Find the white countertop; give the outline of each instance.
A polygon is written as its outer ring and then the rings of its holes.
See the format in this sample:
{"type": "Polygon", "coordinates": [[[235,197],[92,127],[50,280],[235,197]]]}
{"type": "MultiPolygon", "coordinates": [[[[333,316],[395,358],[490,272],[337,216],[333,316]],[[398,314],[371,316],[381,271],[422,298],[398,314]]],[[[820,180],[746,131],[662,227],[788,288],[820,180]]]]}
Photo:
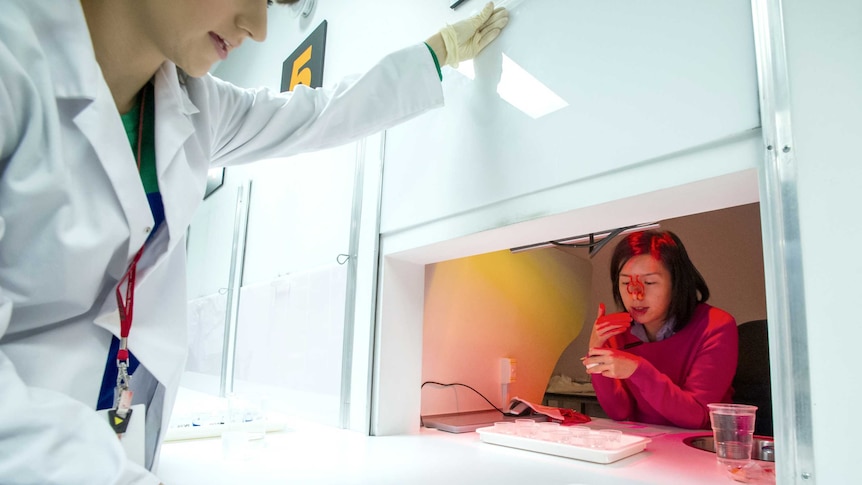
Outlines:
{"type": "MultiPolygon", "coordinates": [[[[290,423],[284,431],[269,433],[261,440],[244,442],[239,449],[226,452],[221,438],[171,442],[163,444],[158,475],[166,485],[275,484],[397,484],[401,485],[442,484],[547,485],[602,484],[671,484],[726,485],[734,483],[717,467],[714,454],[689,447],[682,442],[684,438],[706,432],[654,426],[630,430],[652,437],[645,451],[610,464],[598,464],[483,443],[476,432],[457,434],[422,428],[419,434],[379,437],[368,437],[355,432],[303,423],[290,423]]],[[[596,419],[589,426],[599,428],[625,426],[608,420],[596,419]]]]}

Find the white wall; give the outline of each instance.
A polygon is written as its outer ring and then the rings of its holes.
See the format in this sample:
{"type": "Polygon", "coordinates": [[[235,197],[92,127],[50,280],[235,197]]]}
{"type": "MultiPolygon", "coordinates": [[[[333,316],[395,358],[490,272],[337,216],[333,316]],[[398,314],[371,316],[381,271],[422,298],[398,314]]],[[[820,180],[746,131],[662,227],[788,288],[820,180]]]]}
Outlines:
{"type": "Polygon", "coordinates": [[[328,266],[309,271],[296,272],[273,281],[244,285],[242,289],[236,342],[235,391],[238,395],[253,395],[256,391],[266,398],[268,409],[334,426],[340,425],[342,354],[347,268],[334,262],[328,266]]]}
{"type": "Polygon", "coordinates": [[[856,143],[862,130],[862,56],[862,2],[854,0],[829,0],[814,3],[802,0],[786,0],[784,4],[785,31],[789,65],[792,127],[798,175],[798,197],[803,263],[814,440],[815,476],[818,484],[841,483],[856,475],[855,437],[862,433],[862,424],[853,418],[862,399],[862,385],[855,374],[858,367],[858,343],[862,338],[862,329],[856,316],[852,278],[862,272],[862,260],[857,256],[862,233],[858,222],[860,218],[853,196],[859,192],[859,181],[862,177],[862,157],[856,143]]]}
{"type": "MultiPolygon", "coordinates": [[[[225,258],[229,259],[236,187],[249,178],[253,181],[244,283],[256,283],[270,280],[291,272],[306,270],[330,264],[338,254],[347,252],[353,184],[353,171],[357,156],[357,145],[351,144],[325,151],[226,169],[225,185],[205,202],[192,225],[189,253],[198,259],[190,262],[190,297],[207,295],[226,285],[228,270],[225,258]]],[[[328,25],[323,84],[331,84],[346,76],[364,71],[391,50],[424,40],[436,29],[421,25],[419,15],[414,20],[411,10],[414,6],[395,1],[375,2],[366,6],[342,0],[319,0],[308,18],[294,17],[290,7],[273,5],[268,11],[268,36],[265,42],[246,41],[224,61],[215,66],[212,74],[243,87],[265,87],[280,91],[282,62],[324,19],[328,25]],[[410,17],[408,22],[393,21],[410,17]]],[[[443,16],[432,25],[443,25],[443,16]]],[[[377,146],[372,146],[368,152],[378,152],[377,146]]]]}
{"type": "MultiPolygon", "coordinates": [[[[473,79],[447,68],[443,74],[446,107],[388,130],[382,232],[389,234],[476,209],[662,157],[740,136],[759,126],[755,64],[750,5],[747,0],[692,2],[686,0],[638,1],[537,0],[517,3],[504,34],[475,60],[473,79]],[[536,120],[521,109],[538,102],[539,83],[558,94],[568,105],[536,120]],[[533,83],[522,80],[521,75],[535,78],[533,83]],[[507,91],[508,84],[515,84],[514,94],[507,91]]],[[[496,220],[495,225],[514,222],[496,220]]]]}
{"type": "Polygon", "coordinates": [[[252,180],[243,284],[253,284],[272,280],[292,272],[309,270],[334,263],[338,254],[348,252],[348,246],[356,149],[352,145],[319,152],[296,156],[289,159],[274,159],[226,169],[225,184],[210,196],[195,215],[189,234],[189,295],[191,299],[210,295],[227,286],[234,225],[237,188],[247,180],[252,180]]]}

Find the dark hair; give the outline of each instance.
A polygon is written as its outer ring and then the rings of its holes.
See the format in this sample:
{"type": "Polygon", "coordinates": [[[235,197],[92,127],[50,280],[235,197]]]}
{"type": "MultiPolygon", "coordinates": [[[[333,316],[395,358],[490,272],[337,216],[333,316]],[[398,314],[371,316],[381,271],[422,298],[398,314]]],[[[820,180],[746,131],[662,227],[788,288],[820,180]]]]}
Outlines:
{"type": "Polygon", "coordinates": [[[624,307],[619,287],[619,278],[623,265],[634,256],[649,255],[661,262],[671,275],[671,298],[667,318],[674,318],[674,331],[678,331],[688,324],[698,303],[705,302],[709,299],[709,291],[705,281],[690,259],[682,242],[675,234],[669,231],[648,230],[630,234],[616,246],[611,261],[610,269],[614,300],[620,308],[624,307]]]}

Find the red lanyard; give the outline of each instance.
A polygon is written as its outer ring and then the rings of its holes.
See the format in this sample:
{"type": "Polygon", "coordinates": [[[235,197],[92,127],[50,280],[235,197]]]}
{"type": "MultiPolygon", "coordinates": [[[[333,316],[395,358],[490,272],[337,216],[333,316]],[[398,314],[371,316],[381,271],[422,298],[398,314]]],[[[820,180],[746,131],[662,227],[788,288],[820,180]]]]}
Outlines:
{"type": "MultiPolygon", "coordinates": [[[[144,250],[143,245],[137,252],[125,273],[119,281],[116,290],[116,296],[120,321],[120,342],[117,354],[117,361],[118,371],[117,386],[119,390],[128,390],[129,378],[127,371],[129,363],[128,339],[133,320],[134,297],[136,277],[136,268],[144,250]],[[125,292],[121,291],[125,282],[125,292]]],[[[146,86],[141,92],[139,119],[137,136],[136,159],[139,172],[142,162],[142,145],[146,90],[146,86]]]]}
{"type": "Polygon", "coordinates": [[[117,299],[121,330],[120,335],[121,339],[119,348],[117,352],[117,360],[128,362],[128,358],[127,342],[133,319],[134,296],[136,275],[136,266],[142,255],[143,247],[136,254],[126,272],[120,280],[116,289],[116,297],[117,299]],[[124,281],[126,285],[125,292],[121,291],[124,281]]]}

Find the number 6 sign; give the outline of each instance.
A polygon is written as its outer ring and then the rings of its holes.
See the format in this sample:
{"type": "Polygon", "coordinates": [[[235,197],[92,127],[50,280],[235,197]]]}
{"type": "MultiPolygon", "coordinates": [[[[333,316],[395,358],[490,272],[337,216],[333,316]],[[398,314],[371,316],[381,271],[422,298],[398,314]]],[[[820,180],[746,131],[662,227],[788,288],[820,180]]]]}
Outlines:
{"type": "Polygon", "coordinates": [[[282,72],[281,91],[292,91],[298,83],[314,88],[322,86],[327,22],[324,20],[297,48],[283,63],[282,72]]]}

